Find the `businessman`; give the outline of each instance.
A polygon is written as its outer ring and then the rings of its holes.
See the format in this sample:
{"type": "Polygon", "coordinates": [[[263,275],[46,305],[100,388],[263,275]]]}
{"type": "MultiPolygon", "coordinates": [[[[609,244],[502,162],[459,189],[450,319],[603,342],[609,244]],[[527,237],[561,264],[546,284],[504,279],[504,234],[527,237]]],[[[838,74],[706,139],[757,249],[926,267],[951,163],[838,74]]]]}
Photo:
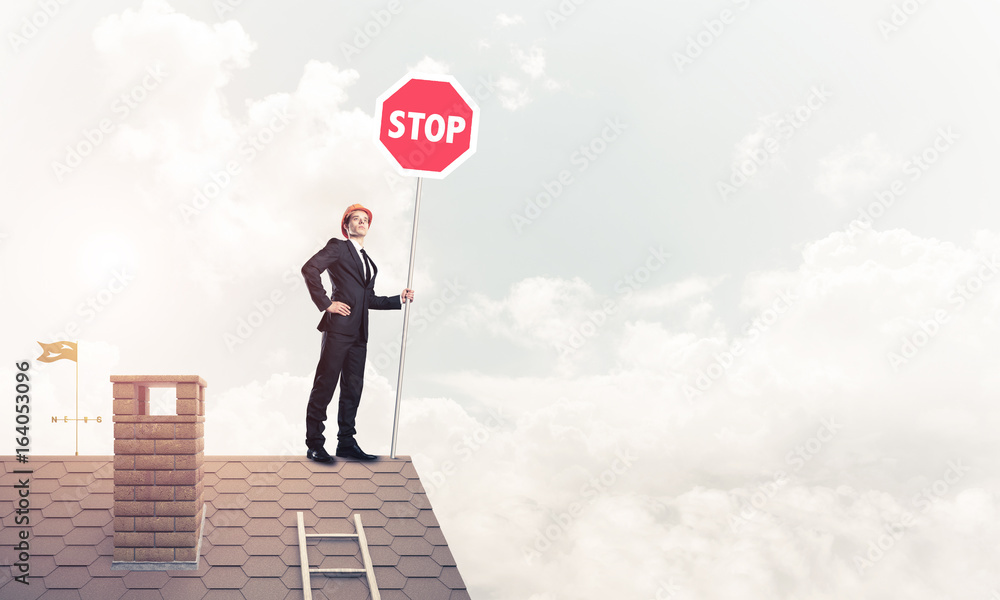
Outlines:
{"type": "Polygon", "coordinates": [[[322,347],[306,412],[306,456],[314,461],[330,463],[333,459],[326,449],[324,432],[328,406],[339,381],[340,389],[336,456],[366,460],[377,458],[361,450],[355,439],[355,420],[362,392],[368,336],[368,310],[400,309],[403,302],[414,300],[414,290],[406,289],[398,296],[376,296],[374,290],[377,268],[364,249],[365,237],[373,220],[371,211],[359,204],[353,204],[345,210],[341,223],[344,240],[333,238],[302,267],[301,272],[313,301],[324,314],[317,328],[322,332],[322,347]],[[333,288],[331,296],[326,294],[321,277],[324,270],[328,273],[333,288]]]}

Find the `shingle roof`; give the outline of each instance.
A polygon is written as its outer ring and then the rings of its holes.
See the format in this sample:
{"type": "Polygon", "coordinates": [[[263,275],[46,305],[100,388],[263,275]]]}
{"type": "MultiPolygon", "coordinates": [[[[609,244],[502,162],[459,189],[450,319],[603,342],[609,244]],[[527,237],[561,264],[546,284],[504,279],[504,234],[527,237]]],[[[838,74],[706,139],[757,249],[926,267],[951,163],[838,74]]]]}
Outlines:
{"type": "MultiPolygon", "coordinates": [[[[354,533],[352,514],[361,514],[382,599],[386,600],[467,600],[469,596],[410,457],[362,462],[338,459],[334,465],[323,465],[305,459],[271,456],[205,458],[205,520],[199,570],[142,572],[111,570],[113,547],[113,462],[111,457],[32,457],[28,465],[20,465],[11,457],[3,457],[0,487],[0,518],[2,522],[0,596],[6,600],[177,600],[289,600],[302,598],[295,512],[302,511],[308,533],[354,533]],[[23,527],[15,524],[17,468],[31,468],[30,586],[12,580],[17,531],[23,527]]],[[[309,542],[310,567],[362,567],[356,540],[318,540],[309,542]]],[[[312,576],[313,597],[345,600],[369,598],[365,579],[312,576]]]]}

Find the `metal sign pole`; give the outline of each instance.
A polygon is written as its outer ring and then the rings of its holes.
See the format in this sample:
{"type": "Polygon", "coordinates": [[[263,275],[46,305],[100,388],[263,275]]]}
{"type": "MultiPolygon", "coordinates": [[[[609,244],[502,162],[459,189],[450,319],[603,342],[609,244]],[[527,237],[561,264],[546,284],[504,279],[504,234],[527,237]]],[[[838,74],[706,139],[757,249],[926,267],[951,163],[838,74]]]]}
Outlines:
{"type": "MultiPolygon", "coordinates": [[[[409,310],[410,302],[406,301],[404,305],[403,325],[396,395],[390,455],[391,460],[396,458],[396,445],[401,404],[402,385],[407,339],[409,310]]],[[[415,200],[408,273],[406,288],[411,290],[414,267],[414,261],[420,200],[421,199],[422,177],[418,177],[415,195],[415,200]]]]}

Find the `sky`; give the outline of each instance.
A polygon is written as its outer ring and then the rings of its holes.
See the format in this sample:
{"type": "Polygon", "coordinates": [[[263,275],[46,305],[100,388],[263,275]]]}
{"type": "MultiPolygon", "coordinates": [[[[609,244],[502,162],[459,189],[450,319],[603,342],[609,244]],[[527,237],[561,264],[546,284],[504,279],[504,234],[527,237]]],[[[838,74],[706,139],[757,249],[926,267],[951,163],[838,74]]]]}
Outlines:
{"type": "MultiPolygon", "coordinates": [[[[909,598],[1000,598],[998,426],[1000,303],[1000,211],[995,200],[1000,74],[999,4],[991,2],[724,0],[709,2],[352,2],[19,0],[1,7],[0,147],[3,379],[13,386],[16,362],[31,361],[33,454],[73,453],[73,425],[49,419],[75,413],[103,420],[79,425],[80,454],[112,454],[110,375],[192,373],[208,381],[206,454],[303,454],[304,409],[320,347],[317,312],[298,271],[338,230],[344,207],[361,202],[375,214],[365,247],[379,267],[377,293],[392,296],[406,285],[416,180],[397,174],[373,141],[376,98],[408,72],[451,75],[481,109],[477,152],[444,179],[423,182],[398,451],[412,457],[474,599],[632,598],[642,600],[909,598]],[[79,341],[79,362],[36,362],[40,342],[79,341]]],[[[373,311],[358,440],[368,452],[389,452],[403,313],[373,311]]],[[[169,398],[156,396],[154,411],[171,411],[169,398]]]]}

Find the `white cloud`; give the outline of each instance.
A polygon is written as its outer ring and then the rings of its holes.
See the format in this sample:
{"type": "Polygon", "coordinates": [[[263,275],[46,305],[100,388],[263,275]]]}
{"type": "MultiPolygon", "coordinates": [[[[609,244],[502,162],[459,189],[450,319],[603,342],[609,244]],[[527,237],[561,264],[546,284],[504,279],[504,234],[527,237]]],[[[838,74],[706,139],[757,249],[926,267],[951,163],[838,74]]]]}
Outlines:
{"type": "Polygon", "coordinates": [[[863,199],[869,199],[878,186],[886,184],[891,174],[900,172],[903,164],[902,160],[888,152],[875,134],[870,133],[852,146],[839,146],[827,156],[820,160],[821,172],[816,179],[816,189],[839,206],[857,204],[863,199]]]}
{"type": "MultiPolygon", "coordinates": [[[[1000,415],[991,399],[1000,391],[994,372],[1000,280],[982,266],[997,250],[997,235],[983,232],[973,248],[962,248],[898,230],[857,235],[835,234],[809,245],[798,268],[758,273],[745,281],[742,305],[748,323],[760,322],[782,292],[792,303],[752,339],[739,328],[730,331],[711,318],[692,331],[654,320],[628,322],[601,339],[620,350],[618,365],[605,370],[511,378],[464,373],[448,378],[459,393],[505,411],[506,421],[449,476],[440,475],[441,462],[456,455],[453,446],[422,439],[421,472],[437,472],[444,482],[433,489],[432,500],[452,521],[452,543],[462,564],[477,573],[483,588],[521,597],[613,597],[621,588],[648,599],[668,588],[675,598],[888,597],[903,581],[923,581],[907,588],[908,597],[975,596],[990,583],[982,576],[999,557],[995,551],[998,472],[991,458],[1000,450],[988,424],[1000,415]],[[949,319],[903,369],[893,370],[885,356],[939,308],[949,311],[949,319]],[[681,388],[737,340],[746,348],[710,389],[690,403],[681,388]],[[950,293],[982,274],[980,292],[959,305],[950,293]],[[488,557],[467,550],[489,531],[493,550],[488,557]],[[948,549],[949,561],[926,550],[937,545],[948,549]],[[525,574],[513,583],[508,576],[512,564],[525,574]],[[601,564],[592,577],[580,564],[601,564]]],[[[535,331],[539,318],[561,323],[569,297],[585,303],[597,301],[587,285],[526,279],[503,301],[476,300],[477,313],[501,335],[535,331]]],[[[680,285],[676,293],[689,299],[708,284],[680,285]]]]}
{"type": "Polygon", "coordinates": [[[415,72],[431,74],[444,75],[450,72],[449,66],[428,56],[424,56],[417,64],[408,70],[415,72]]]}
{"type": "Polygon", "coordinates": [[[494,22],[498,28],[502,28],[524,23],[524,18],[520,15],[508,15],[504,13],[498,13],[494,22]]]}
{"type": "Polygon", "coordinates": [[[499,98],[503,107],[508,110],[516,110],[525,107],[531,102],[531,98],[523,83],[516,79],[505,76],[497,78],[496,87],[500,91],[499,98]]]}
{"type": "Polygon", "coordinates": [[[550,346],[563,340],[569,328],[585,318],[586,311],[593,304],[594,296],[593,290],[581,279],[566,280],[535,277],[520,282],[513,286],[509,295],[503,300],[493,301],[480,294],[472,294],[472,302],[462,305],[453,320],[470,330],[485,329],[491,333],[505,337],[517,343],[528,346],[550,346]]]}
{"type": "Polygon", "coordinates": [[[526,50],[520,48],[515,45],[511,49],[512,54],[514,61],[523,72],[527,74],[533,79],[537,79],[541,77],[545,74],[545,59],[543,50],[537,46],[533,46],[526,50]]]}

